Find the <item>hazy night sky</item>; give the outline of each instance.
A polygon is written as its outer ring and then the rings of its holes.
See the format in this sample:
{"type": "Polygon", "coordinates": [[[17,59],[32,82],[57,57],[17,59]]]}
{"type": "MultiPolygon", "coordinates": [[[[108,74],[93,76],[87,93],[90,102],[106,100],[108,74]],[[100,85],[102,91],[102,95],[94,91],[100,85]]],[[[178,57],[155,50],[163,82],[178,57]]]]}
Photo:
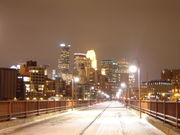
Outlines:
{"type": "Polygon", "coordinates": [[[57,60],[59,55],[58,44],[64,42],[72,45],[72,52],[85,52],[89,49],[93,49],[96,51],[98,60],[107,59],[117,60],[125,57],[133,60],[140,59],[143,77],[145,79],[145,73],[148,72],[150,79],[159,79],[161,68],[180,68],[180,0],[0,0],[0,66],[4,67],[19,63],[25,62],[27,60],[36,60],[41,64],[50,64],[52,68],[57,68],[57,60]]]}

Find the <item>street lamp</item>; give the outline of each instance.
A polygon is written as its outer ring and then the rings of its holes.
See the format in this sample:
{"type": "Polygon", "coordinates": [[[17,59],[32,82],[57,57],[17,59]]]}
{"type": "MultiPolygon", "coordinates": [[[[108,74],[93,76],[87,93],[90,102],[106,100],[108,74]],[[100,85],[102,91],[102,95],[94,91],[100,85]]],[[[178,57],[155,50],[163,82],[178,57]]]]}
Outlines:
{"type": "Polygon", "coordinates": [[[138,67],[134,65],[130,65],[132,66],[129,66],[129,72],[134,73],[136,73],[138,69],[138,67]]]}
{"type": "Polygon", "coordinates": [[[74,80],[75,83],[79,82],[80,79],[77,77],[75,77],[74,80]]]}
{"type": "Polygon", "coordinates": [[[127,88],[126,90],[127,86],[125,82],[122,82],[120,86],[121,86],[121,88],[125,90],[126,94],[125,104],[127,109],[128,100],[127,99],[128,97],[127,96],[128,92],[127,94],[127,88]]]}
{"type": "Polygon", "coordinates": [[[136,65],[133,65],[129,66],[129,72],[132,73],[136,73],[137,71],[138,75],[138,87],[139,97],[139,101],[140,115],[140,119],[141,117],[141,92],[140,88],[141,90],[140,85],[140,67],[137,67],[136,65]]]}
{"type": "Polygon", "coordinates": [[[93,86],[91,86],[89,92],[89,105],[91,105],[92,95],[92,91],[96,88],[93,86]]]}
{"type": "Polygon", "coordinates": [[[77,77],[73,77],[72,80],[72,110],[74,107],[74,102],[73,104],[74,100],[73,102],[74,98],[74,95],[75,91],[74,87],[74,83],[78,83],[80,79],[77,77]]]}
{"type": "Polygon", "coordinates": [[[116,94],[116,98],[119,99],[122,92],[122,88],[121,90],[120,88],[116,94]]]}
{"type": "Polygon", "coordinates": [[[127,88],[126,83],[122,82],[121,84],[121,88],[126,88],[126,86],[127,88]]]}
{"type": "Polygon", "coordinates": [[[90,88],[89,94],[89,98],[90,100],[94,98],[91,96],[93,96],[92,93],[94,92],[95,88],[96,87],[92,86],[90,88]]]}

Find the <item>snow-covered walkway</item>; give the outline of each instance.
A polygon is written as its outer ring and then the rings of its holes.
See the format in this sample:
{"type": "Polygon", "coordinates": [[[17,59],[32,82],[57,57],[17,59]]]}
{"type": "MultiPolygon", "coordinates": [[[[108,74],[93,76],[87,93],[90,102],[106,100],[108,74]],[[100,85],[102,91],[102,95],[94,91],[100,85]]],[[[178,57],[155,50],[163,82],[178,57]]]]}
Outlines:
{"type": "Polygon", "coordinates": [[[99,104],[93,106],[87,110],[85,110],[77,111],[77,110],[59,115],[58,117],[43,121],[37,123],[31,124],[18,128],[10,128],[6,130],[2,131],[0,131],[0,135],[166,135],[154,127],[145,120],[143,119],[139,119],[137,115],[129,111],[125,108],[124,109],[123,105],[118,102],[113,101],[111,102],[107,102],[99,104]]]}

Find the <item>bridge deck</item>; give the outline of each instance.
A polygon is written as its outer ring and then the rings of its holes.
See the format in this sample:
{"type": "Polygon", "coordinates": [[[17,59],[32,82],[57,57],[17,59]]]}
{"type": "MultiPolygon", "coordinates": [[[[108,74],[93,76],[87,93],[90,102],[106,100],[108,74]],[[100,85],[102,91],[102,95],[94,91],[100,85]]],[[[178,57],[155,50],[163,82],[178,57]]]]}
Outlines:
{"type": "Polygon", "coordinates": [[[143,119],[139,119],[137,115],[129,111],[125,108],[124,109],[123,105],[118,102],[104,102],[106,103],[97,104],[86,110],[77,111],[77,110],[61,114],[58,117],[43,121],[32,124],[26,125],[19,128],[10,128],[6,130],[0,131],[0,135],[5,135],[3,134],[10,135],[166,135],[151,125],[146,121],[143,119]]]}

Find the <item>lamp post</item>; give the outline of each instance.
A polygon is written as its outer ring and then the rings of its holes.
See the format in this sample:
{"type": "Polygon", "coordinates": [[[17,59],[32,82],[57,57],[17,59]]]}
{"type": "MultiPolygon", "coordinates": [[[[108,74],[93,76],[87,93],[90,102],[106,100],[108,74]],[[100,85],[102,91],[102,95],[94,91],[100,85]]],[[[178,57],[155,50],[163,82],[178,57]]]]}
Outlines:
{"type": "Polygon", "coordinates": [[[80,82],[78,81],[81,80],[77,77],[73,77],[75,78],[72,78],[72,111],[74,107],[74,100],[73,102],[74,98],[74,92],[76,94],[74,87],[74,83],[80,82]]]}
{"type": "Polygon", "coordinates": [[[92,96],[92,91],[96,88],[93,86],[90,87],[89,96],[89,105],[91,105],[91,100],[93,99],[92,96]]]}
{"type": "Polygon", "coordinates": [[[140,81],[140,67],[134,66],[136,65],[131,65],[129,68],[129,72],[134,73],[136,73],[137,71],[138,75],[138,90],[139,104],[140,117],[141,119],[141,94],[140,81]]]}
{"type": "Polygon", "coordinates": [[[125,82],[122,82],[121,84],[121,88],[125,90],[126,92],[126,97],[125,104],[126,102],[126,107],[127,109],[127,105],[128,101],[127,103],[128,96],[128,93],[126,87],[127,89],[127,86],[125,82]]]}

